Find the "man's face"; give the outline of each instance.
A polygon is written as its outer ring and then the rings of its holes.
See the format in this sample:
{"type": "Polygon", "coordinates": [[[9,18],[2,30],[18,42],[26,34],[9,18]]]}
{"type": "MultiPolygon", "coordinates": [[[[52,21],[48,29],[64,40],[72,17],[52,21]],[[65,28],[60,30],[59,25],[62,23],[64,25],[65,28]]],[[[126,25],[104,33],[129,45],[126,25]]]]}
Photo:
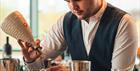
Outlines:
{"type": "Polygon", "coordinates": [[[96,8],[97,0],[64,0],[67,1],[69,7],[73,14],[75,14],[80,20],[89,18],[89,17],[93,15],[94,11],[96,8]]]}

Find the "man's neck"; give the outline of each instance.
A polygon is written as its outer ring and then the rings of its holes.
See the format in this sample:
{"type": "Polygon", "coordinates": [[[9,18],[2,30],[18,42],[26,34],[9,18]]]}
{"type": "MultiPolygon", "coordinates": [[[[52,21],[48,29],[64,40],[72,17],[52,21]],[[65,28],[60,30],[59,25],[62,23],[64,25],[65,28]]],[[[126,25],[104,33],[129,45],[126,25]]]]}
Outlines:
{"type": "Polygon", "coordinates": [[[98,5],[96,9],[95,10],[90,17],[86,18],[84,19],[88,24],[90,20],[90,18],[92,16],[96,15],[96,13],[101,9],[103,4],[103,0],[97,0],[101,2],[98,2],[98,5]]]}

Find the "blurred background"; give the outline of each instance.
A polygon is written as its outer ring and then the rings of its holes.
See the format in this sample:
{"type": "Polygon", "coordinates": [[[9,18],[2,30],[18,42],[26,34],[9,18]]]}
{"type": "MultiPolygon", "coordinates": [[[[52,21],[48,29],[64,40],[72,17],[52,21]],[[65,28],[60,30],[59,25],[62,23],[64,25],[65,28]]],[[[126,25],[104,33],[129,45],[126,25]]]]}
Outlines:
{"type": "MultiPolygon", "coordinates": [[[[32,33],[35,39],[38,38],[42,39],[45,33],[50,29],[52,25],[56,23],[58,18],[59,18],[67,12],[69,11],[67,4],[64,0],[0,0],[0,24],[1,24],[5,17],[12,12],[16,10],[22,13],[25,18],[32,29],[32,33]]],[[[140,28],[140,0],[108,0],[106,1],[128,12],[129,13],[136,19],[137,27],[140,28]]],[[[12,57],[14,58],[18,58],[22,60],[22,56],[21,54],[19,45],[18,45],[16,40],[11,37],[10,38],[10,43],[12,47],[12,52],[13,50],[12,57]]],[[[3,47],[6,42],[6,37],[7,36],[1,29],[0,32],[0,58],[2,58],[3,51],[3,47]]],[[[138,33],[140,33],[140,30],[138,30],[138,33]]],[[[139,48],[140,46],[140,41],[139,43],[139,48]]],[[[138,63],[137,61],[136,63],[138,63]]],[[[140,34],[139,35],[140,37],[140,34]]]]}

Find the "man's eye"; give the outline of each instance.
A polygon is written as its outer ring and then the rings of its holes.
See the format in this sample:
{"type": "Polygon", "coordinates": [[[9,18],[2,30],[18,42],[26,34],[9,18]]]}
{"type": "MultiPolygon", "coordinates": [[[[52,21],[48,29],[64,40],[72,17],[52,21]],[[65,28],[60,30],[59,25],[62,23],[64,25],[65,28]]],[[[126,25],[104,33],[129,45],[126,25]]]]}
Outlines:
{"type": "MultiPolygon", "coordinates": [[[[82,1],[80,0],[72,0],[75,2],[82,1]]],[[[63,1],[70,2],[70,0],[69,0],[65,0],[63,1]]]]}
{"type": "Polygon", "coordinates": [[[73,0],[77,2],[83,1],[81,0],[73,0]]]}
{"type": "Polygon", "coordinates": [[[80,0],[73,0],[76,1],[82,1],[80,0]]]}
{"type": "Polygon", "coordinates": [[[69,0],[65,0],[63,1],[70,2],[70,0],[69,0]]]}

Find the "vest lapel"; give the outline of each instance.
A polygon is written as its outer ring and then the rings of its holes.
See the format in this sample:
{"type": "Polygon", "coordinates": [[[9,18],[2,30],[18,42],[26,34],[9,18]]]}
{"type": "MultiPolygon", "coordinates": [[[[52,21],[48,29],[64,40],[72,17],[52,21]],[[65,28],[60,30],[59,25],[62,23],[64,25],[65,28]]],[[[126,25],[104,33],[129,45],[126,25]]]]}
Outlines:
{"type": "Polygon", "coordinates": [[[72,33],[72,35],[73,39],[72,37],[72,42],[75,42],[73,43],[75,48],[74,48],[76,52],[75,51],[76,55],[79,55],[77,56],[76,57],[81,60],[82,58],[82,60],[86,60],[88,58],[87,54],[83,40],[82,30],[81,25],[81,21],[77,19],[78,20],[73,21],[77,23],[73,26],[72,33]]]}

